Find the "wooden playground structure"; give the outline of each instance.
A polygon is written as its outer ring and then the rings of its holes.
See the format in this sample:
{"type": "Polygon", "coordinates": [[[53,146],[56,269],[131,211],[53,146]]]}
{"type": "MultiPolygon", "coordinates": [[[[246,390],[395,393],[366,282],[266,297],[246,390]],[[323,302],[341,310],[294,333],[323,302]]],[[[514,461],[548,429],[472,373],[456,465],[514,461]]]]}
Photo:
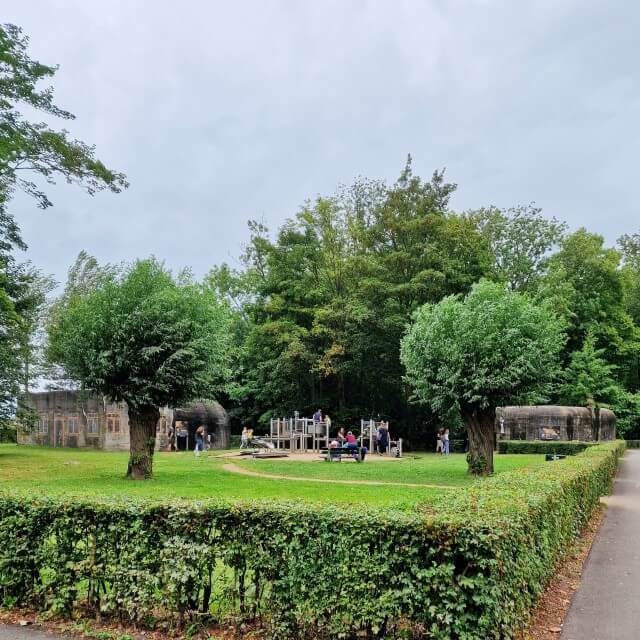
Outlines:
{"type": "MultiPolygon", "coordinates": [[[[270,434],[267,440],[277,449],[286,449],[292,452],[320,452],[329,448],[332,439],[330,433],[330,423],[325,420],[317,421],[312,418],[300,417],[297,411],[292,418],[272,418],[270,422],[270,434]]],[[[361,419],[358,441],[360,447],[366,447],[371,454],[376,450],[376,435],[381,422],[370,419],[361,419]]],[[[391,456],[402,457],[402,438],[394,439],[389,438],[387,440],[387,448],[386,453],[391,456]]]]}
{"type": "Polygon", "coordinates": [[[296,411],[294,418],[272,418],[270,422],[270,440],[274,445],[276,449],[288,449],[292,452],[318,452],[329,445],[329,435],[330,423],[323,421],[316,421],[312,418],[300,417],[296,411]]]}

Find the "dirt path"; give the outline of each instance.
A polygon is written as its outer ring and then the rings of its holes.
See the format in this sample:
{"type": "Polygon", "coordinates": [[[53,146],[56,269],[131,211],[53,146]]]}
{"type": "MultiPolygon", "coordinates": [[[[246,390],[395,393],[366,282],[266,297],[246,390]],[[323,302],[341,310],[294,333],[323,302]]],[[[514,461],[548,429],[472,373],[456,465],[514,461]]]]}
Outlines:
{"type": "Polygon", "coordinates": [[[391,486],[419,488],[456,489],[457,487],[449,485],[430,484],[408,483],[360,480],[326,479],[270,474],[250,470],[239,466],[233,463],[224,463],[223,469],[229,472],[252,477],[256,477],[273,480],[283,480],[305,482],[325,483],[347,485],[382,486],[391,486]]]}

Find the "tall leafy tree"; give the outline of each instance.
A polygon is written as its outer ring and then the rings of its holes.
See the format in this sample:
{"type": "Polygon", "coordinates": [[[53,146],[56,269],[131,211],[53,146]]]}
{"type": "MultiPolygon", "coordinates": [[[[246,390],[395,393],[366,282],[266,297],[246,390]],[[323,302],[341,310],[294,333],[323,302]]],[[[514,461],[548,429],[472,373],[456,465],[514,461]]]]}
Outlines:
{"type": "Polygon", "coordinates": [[[468,218],[476,224],[480,232],[488,241],[494,260],[494,278],[507,284],[511,289],[523,291],[533,289],[544,272],[544,267],[551,251],[559,245],[566,230],[566,224],[554,218],[548,219],[543,216],[540,208],[531,205],[505,209],[499,209],[494,206],[467,213],[468,218]]]}
{"type": "Polygon", "coordinates": [[[138,262],[116,274],[107,272],[90,291],[72,294],[53,312],[48,329],[48,354],[51,361],[63,367],[71,378],[78,380],[85,388],[101,393],[115,401],[126,401],[129,411],[130,437],[130,456],[127,474],[134,479],[151,478],[156,427],[160,407],[178,405],[197,397],[214,397],[228,377],[230,318],[227,306],[219,302],[211,289],[195,283],[186,273],[174,278],[160,263],[152,259],[138,262]]]}
{"type": "Polygon", "coordinates": [[[108,169],[96,156],[93,147],[71,137],[66,129],[57,129],[44,122],[25,116],[22,111],[26,107],[28,114],[45,114],[50,121],[56,119],[67,121],[74,118],[73,114],[55,105],[52,87],[40,85],[54,76],[58,68],[32,60],[28,52],[28,39],[18,26],[3,23],[0,27],[0,401],[5,416],[12,413],[20,384],[28,388],[36,352],[34,338],[39,322],[46,293],[51,287],[51,281],[30,265],[21,265],[16,261],[15,252],[26,248],[20,234],[19,227],[9,209],[9,202],[17,189],[35,198],[37,205],[44,209],[52,205],[42,184],[53,184],[58,179],[78,185],[91,195],[104,188],[118,193],[128,185],[122,173],[108,169]]]}
{"type": "Polygon", "coordinates": [[[0,211],[0,421],[10,420],[14,415],[16,408],[16,400],[22,391],[27,391],[34,373],[34,368],[39,364],[37,336],[41,324],[43,308],[46,296],[53,286],[53,281],[29,263],[20,263],[15,260],[14,250],[24,248],[15,223],[0,211]]]}
{"type": "Polygon", "coordinates": [[[569,365],[563,372],[561,378],[562,383],[559,389],[559,398],[562,403],[569,405],[585,406],[592,410],[593,417],[592,422],[593,440],[599,440],[600,432],[600,408],[616,406],[623,396],[623,390],[615,376],[615,366],[608,363],[604,357],[605,350],[596,348],[594,336],[588,336],[581,349],[573,352],[569,365]]]}
{"type": "Polygon", "coordinates": [[[565,355],[565,363],[569,362],[572,353],[581,350],[587,338],[591,335],[596,349],[604,349],[603,355],[609,364],[616,366],[616,378],[632,391],[637,390],[640,377],[640,335],[629,306],[629,282],[626,267],[622,269],[622,255],[616,249],[605,246],[603,236],[580,229],[564,239],[558,252],[550,258],[546,275],[541,282],[538,293],[549,295],[557,308],[564,303],[568,311],[566,316],[569,320],[567,349],[565,355]]]}
{"type": "Polygon", "coordinates": [[[90,194],[106,188],[118,192],[128,185],[123,174],[109,169],[96,158],[94,148],[81,141],[72,138],[65,129],[55,130],[44,122],[33,122],[23,116],[19,109],[20,105],[27,106],[30,111],[40,112],[64,120],[71,120],[75,115],[55,105],[52,87],[40,88],[40,84],[54,76],[58,68],[31,59],[28,53],[28,39],[19,27],[11,24],[0,25],[0,209],[5,208],[9,198],[16,188],[34,197],[39,207],[46,208],[52,204],[43,189],[29,176],[38,175],[46,182],[53,184],[58,177],[82,187],[90,194]]]}
{"type": "Polygon", "coordinates": [[[427,304],[420,308],[402,342],[401,357],[406,370],[406,378],[414,390],[416,399],[428,405],[441,416],[458,412],[465,423],[469,439],[469,472],[477,474],[487,474],[493,471],[494,428],[496,407],[517,403],[536,402],[547,398],[558,369],[560,353],[564,344],[563,323],[547,307],[535,304],[527,296],[507,290],[503,284],[483,281],[475,285],[465,298],[450,296],[435,304],[427,304]]]}
{"type": "Polygon", "coordinates": [[[618,245],[622,254],[624,261],[623,273],[625,278],[626,292],[626,307],[633,319],[636,325],[640,325],[640,233],[622,235],[618,240],[618,245]]]}
{"type": "Polygon", "coordinates": [[[488,245],[470,221],[447,210],[449,198],[455,188],[437,171],[428,182],[414,175],[409,161],[395,184],[389,186],[377,181],[360,180],[331,197],[309,202],[279,230],[274,240],[270,240],[264,228],[254,224],[251,242],[245,256],[246,270],[229,281],[229,268],[218,269],[211,275],[238,299],[237,284],[246,284],[242,305],[248,319],[241,384],[236,385],[237,397],[257,417],[298,410],[305,411],[322,406],[340,421],[356,421],[359,417],[380,414],[408,423],[417,411],[408,405],[399,354],[399,341],[412,312],[425,302],[436,301],[448,294],[464,292],[491,267],[488,245]]]}

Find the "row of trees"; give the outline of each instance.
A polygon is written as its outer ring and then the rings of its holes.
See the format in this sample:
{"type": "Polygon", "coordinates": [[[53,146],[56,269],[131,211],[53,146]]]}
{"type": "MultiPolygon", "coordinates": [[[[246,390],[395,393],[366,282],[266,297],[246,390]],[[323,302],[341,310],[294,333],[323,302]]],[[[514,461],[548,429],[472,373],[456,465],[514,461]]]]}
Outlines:
{"type": "Polygon", "coordinates": [[[22,177],[32,171],[50,182],[58,175],[84,186],[90,194],[103,187],[116,192],[127,186],[125,177],[102,166],[92,148],[44,124],[27,122],[15,108],[20,102],[63,119],[72,116],[54,105],[50,89],[39,90],[37,84],[56,70],[31,60],[26,53],[27,42],[18,29],[6,24],[0,31],[0,309],[1,407],[10,415],[20,384],[27,390],[36,354],[46,353],[49,375],[129,402],[132,420],[130,476],[149,477],[157,407],[199,396],[218,396],[238,420],[264,424],[272,416],[323,407],[339,423],[352,424],[364,415],[392,419],[394,428],[417,445],[424,445],[435,426],[467,423],[472,449],[471,468],[490,471],[488,442],[495,405],[520,401],[554,401],[598,407],[609,404],[619,413],[621,432],[638,429],[640,367],[640,234],[621,237],[616,248],[606,247],[603,238],[584,229],[568,234],[565,223],[545,217],[532,205],[503,211],[493,207],[460,213],[452,212],[449,201],[456,188],[438,171],[427,181],[413,174],[410,157],[395,184],[362,179],[330,196],[307,203],[272,236],[261,222],[250,222],[250,239],[241,258],[241,269],[217,265],[201,283],[186,274],[172,275],[154,259],[123,267],[101,266],[84,253],[73,267],[64,294],[49,307],[42,306],[51,282],[30,265],[18,264],[14,251],[25,247],[7,205],[16,188],[33,195],[42,208],[52,204],[36,184],[22,177]],[[46,328],[46,350],[39,350],[38,328],[46,328]]]}
{"type": "Polygon", "coordinates": [[[272,239],[263,225],[250,222],[251,239],[242,257],[243,268],[235,271],[225,265],[214,268],[206,279],[235,309],[237,345],[233,380],[227,391],[238,415],[261,423],[272,415],[323,406],[340,422],[353,422],[362,416],[379,415],[392,419],[405,436],[423,440],[426,423],[433,425],[456,417],[414,404],[400,357],[400,342],[416,310],[450,296],[468,294],[473,284],[484,278],[547,308],[563,327],[563,341],[549,387],[538,399],[580,405],[611,405],[619,412],[622,432],[637,428],[640,363],[640,235],[622,237],[617,248],[606,247],[602,237],[583,229],[568,234],[565,223],[547,219],[533,205],[507,210],[488,208],[456,214],[449,209],[449,199],[456,188],[438,172],[427,182],[412,174],[410,159],[395,185],[362,179],[331,197],[306,204],[295,217],[285,223],[272,239]]]}

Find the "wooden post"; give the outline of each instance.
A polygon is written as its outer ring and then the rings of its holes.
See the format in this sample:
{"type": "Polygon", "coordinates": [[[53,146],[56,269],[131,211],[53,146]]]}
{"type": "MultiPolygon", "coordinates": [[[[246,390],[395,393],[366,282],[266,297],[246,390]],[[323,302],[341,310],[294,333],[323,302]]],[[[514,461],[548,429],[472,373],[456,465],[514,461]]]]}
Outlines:
{"type": "Polygon", "coordinates": [[[375,423],[376,422],[371,419],[370,418],[369,425],[369,451],[372,452],[373,448],[373,432],[375,427],[375,423]]]}

